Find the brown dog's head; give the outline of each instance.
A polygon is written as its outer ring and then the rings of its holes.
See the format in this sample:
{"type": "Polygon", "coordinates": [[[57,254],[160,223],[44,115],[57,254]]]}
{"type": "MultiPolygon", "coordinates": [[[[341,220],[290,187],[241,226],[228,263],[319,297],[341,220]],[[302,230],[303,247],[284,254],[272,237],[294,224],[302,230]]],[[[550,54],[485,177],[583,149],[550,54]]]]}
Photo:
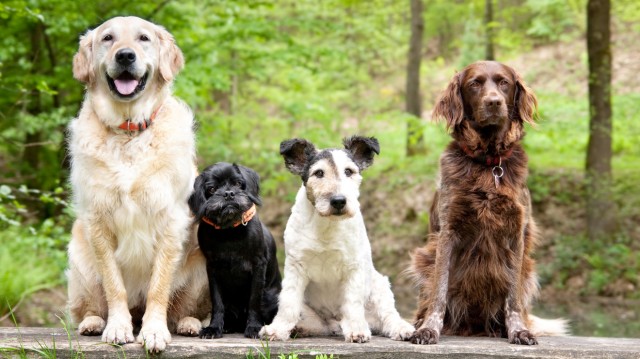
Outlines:
{"type": "Polygon", "coordinates": [[[456,129],[465,119],[474,123],[474,127],[479,128],[490,126],[498,126],[502,127],[510,121],[517,121],[521,124],[525,122],[534,125],[536,117],[537,100],[534,94],[514,69],[498,62],[492,61],[479,61],[468,66],[454,76],[444,92],[437,101],[432,115],[435,119],[444,118],[448,129],[456,129]]]}
{"type": "Polygon", "coordinates": [[[170,83],[183,66],[184,62],[182,53],[176,45],[172,36],[162,27],[136,17],[115,17],[105,22],[95,29],[89,31],[81,37],[79,49],[73,60],[73,73],[75,78],[91,87],[96,83],[102,84],[101,88],[109,88],[112,97],[119,101],[131,101],[141,96],[146,87],[170,83]]]}

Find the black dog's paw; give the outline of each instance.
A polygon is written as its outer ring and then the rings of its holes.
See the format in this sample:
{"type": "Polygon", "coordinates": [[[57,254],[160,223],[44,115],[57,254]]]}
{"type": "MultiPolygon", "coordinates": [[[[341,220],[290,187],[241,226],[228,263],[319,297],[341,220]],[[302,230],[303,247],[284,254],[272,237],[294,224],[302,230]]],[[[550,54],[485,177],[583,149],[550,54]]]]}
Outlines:
{"type": "Polygon", "coordinates": [[[248,323],[244,333],[245,338],[259,339],[260,338],[259,334],[260,330],[262,327],[262,325],[255,323],[248,323]]]}
{"type": "Polygon", "coordinates": [[[413,344],[419,344],[423,345],[428,344],[437,344],[439,339],[439,333],[435,330],[427,328],[421,328],[416,331],[409,339],[413,344]]]}
{"type": "Polygon", "coordinates": [[[220,338],[223,336],[221,327],[213,327],[209,326],[201,329],[199,334],[199,338],[204,339],[215,339],[220,338]]]}
{"type": "Polygon", "coordinates": [[[531,333],[527,330],[523,330],[513,333],[512,338],[509,338],[509,343],[511,344],[530,345],[537,345],[538,343],[536,337],[531,333]]]}

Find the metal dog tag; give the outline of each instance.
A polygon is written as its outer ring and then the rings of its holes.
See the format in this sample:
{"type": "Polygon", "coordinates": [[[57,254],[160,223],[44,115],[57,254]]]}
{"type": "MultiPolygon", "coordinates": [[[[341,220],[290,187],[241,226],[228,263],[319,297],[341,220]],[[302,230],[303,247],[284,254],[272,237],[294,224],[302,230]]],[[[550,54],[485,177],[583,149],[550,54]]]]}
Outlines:
{"type": "Polygon", "coordinates": [[[501,166],[501,157],[498,165],[493,167],[492,170],[492,174],[494,177],[495,187],[498,188],[500,183],[500,179],[504,174],[504,170],[501,166]]]}

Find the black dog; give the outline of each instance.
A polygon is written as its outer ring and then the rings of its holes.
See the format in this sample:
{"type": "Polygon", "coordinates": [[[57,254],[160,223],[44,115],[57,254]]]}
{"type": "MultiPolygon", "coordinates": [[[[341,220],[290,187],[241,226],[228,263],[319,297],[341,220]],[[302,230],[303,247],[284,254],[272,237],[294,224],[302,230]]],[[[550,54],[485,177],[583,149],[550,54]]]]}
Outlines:
{"type": "Polygon", "coordinates": [[[279,293],[281,289],[281,277],[276,257],[275,241],[266,226],[260,221],[256,212],[256,205],[261,205],[259,194],[259,177],[255,171],[241,165],[220,162],[206,168],[196,179],[193,193],[189,199],[189,206],[199,221],[198,238],[200,247],[206,258],[212,306],[211,322],[208,327],[202,329],[199,336],[206,339],[222,337],[223,332],[244,332],[245,337],[258,338],[258,333],[262,326],[271,322],[277,311],[279,293]]]}

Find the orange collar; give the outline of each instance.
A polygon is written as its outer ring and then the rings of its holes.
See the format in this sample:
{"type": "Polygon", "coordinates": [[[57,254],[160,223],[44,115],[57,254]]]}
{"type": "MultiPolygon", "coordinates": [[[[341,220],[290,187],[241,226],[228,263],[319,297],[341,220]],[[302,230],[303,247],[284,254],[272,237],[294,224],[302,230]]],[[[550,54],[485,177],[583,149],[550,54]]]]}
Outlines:
{"type": "MultiPolygon", "coordinates": [[[[255,215],[257,211],[256,209],[256,205],[254,203],[249,209],[242,214],[242,217],[240,221],[234,223],[232,227],[234,228],[239,226],[241,224],[245,227],[252,219],[255,215]]],[[[206,217],[202,217],[202,221],[212,226],[216,229],[221,229],[221,226],[218,225],[214,223],[209,219],[206,217]]]]}
{"type": "Polygon", "coordinates": [[[161,110],[162,106],[161,104],[151,115],[149,119],[146,119],[140,124],[133,122],[129,119],[118,126],[119,130],[120,129],[126,130],[130,132],[138,131],[142,131],[148,128],[156,117],[158,113],[161,110]]]}

